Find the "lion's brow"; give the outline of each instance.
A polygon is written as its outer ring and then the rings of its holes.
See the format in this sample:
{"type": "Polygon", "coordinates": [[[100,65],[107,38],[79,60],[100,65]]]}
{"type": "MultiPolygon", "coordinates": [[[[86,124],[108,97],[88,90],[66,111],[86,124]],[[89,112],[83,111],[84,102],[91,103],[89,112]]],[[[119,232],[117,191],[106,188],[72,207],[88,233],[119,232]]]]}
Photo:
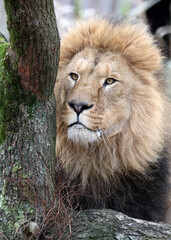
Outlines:
{"type": "Polygon", "coordinates": [[[92,64],[93,66],[92,61],[88,60],[90,59],[80,58],[77,62],[77,67],[80,72],[87,71],[85,70],[92,69],[92,64]]]}
{"type": "Polygon", "coordinates": [[[100,54],[99,52],[96,56],[95,60],[94,61],[94,67],[97,66],[98,62],[99,63],[100,58],[100,54]]]}
{"type": "Polygon", "coordinates": [[[94,72],[94,68],[98,65],[100,58],[100,54],[98,53],[95,58],[94,61],[93,66],[91,70],[90,75],[94,72]]]}

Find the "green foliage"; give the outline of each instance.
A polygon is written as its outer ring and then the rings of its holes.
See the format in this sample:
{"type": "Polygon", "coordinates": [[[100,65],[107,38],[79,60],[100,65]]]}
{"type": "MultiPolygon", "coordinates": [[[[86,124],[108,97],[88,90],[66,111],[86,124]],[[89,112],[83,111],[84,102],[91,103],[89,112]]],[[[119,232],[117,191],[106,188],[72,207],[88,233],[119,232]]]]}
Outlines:
{"type": "Polygon", "coordinates": [[[81,8],[82,10],[80,0],[75,0],[75,17],[79,19],[81,18],[81,8]]]}
{"type": "Polygon", "coordinates": [[[118,8],[119,15],[124,16],[126,16],[129,12],[131,8],[132,3],[128,1],[123,0],[119,0],[121,1],[118,1],[118,5],[119,3],[118,8]]]}
{"type": "Polygon", "coordinates": [[[1,32],[0,35],[0,44],[3,43],[7,43],[8,42],[5,37],[1,32]]]}

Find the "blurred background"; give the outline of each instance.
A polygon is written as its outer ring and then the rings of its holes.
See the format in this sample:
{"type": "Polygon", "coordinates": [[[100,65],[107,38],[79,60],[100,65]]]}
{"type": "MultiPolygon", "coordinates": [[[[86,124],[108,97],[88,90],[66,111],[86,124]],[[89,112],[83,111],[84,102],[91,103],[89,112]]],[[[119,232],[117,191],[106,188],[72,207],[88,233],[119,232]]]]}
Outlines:
{"type": "MultiPolygon", "coordinates": [[[[106,15],[111,14],[121,16],[130,16],[140,18],[149,25],[151,32],[157,36],[159,42],[162,49],[163,53],[166,58],[166,65],[165,74],[167,79],[168,87],[168,92],[171,98],[171,0],[54,0],[55,10],[59,32],[61,37],[67,32],[68,28],[74,26],[76,19],[86,19],[92,16],[99,15],[106,15]]],[[[0,31],[9,41],[9,36],[6,23],[6,17],[3,0],[0,0],[0,31]]]]}

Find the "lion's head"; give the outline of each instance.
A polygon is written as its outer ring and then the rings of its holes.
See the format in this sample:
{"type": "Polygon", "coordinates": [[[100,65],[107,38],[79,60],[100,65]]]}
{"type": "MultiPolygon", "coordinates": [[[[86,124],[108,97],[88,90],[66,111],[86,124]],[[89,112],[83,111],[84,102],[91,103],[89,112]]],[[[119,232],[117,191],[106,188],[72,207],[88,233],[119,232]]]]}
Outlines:
{"type": "Polygon", "coordinates": [[[123,21],[116,25],[104,19],[98,18],[84,22],[78,23],[77,27],[70,30],[67,36],[62,39],[60,60],[58,76],[55,88],[55,92],[57,104],[57,153],[64,165],[66,170],[73,176],[80,175],[82,180],[83,185],[99,181],[103,179],[107,180],[112,177],[116,176],[118,172],[128,171],[129,169],[137,171],[144,172],[151,162],[155,162],[164,142],[164,118],[165,112],[164,105],[164,95],[161,90],[161,82],[156,75],[162,68],[162,58],[153,38],[144,25],[140,23],[136,24],[129,21],[123,21]]]}

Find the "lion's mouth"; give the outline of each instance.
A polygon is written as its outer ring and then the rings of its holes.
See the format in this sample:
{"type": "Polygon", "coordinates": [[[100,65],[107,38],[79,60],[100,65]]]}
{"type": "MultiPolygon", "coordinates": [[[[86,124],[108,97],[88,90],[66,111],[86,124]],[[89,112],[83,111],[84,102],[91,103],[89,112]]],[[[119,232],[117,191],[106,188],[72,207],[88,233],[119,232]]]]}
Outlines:
{"type": "Polygon", "coordinates": [[[99,131],[94,131],[90,129],[86,126],[80,122],[76,122],[72,124],[71,123],[68,127],[68,133],[67,131],[68,139],[69,140],[70,140],[74,142],[74,143],[79,145],[83,145],[87,147],[88,147],[88,144],[91,144],[97,142],[101,139],[101,132],[99,131]]]}
{"type": "Polygon", "coordinates": [[[94,131],[90,129],[80,122],[78,122],[80,121],[76,122],[72,124],[71,124],[67,127],[70,128],[72,127],[76,129],[77,131],[77,129],[80,130],[85,128],[86,129],[90,131],[94,132],[94,131]]]}
{"type": "Polygon", "coordinates": [[[87,130],[91,132],[92,133],[94,133],[98,136],[96,137],[100,137],[103,133],[103,131],[101,130],[96,129],[95,131],[92,130],[80,122],[78,121],[79,122],[74,122],[74,123],[69,125],[68,128],[69,129],[71,129],[72,127],[72,129],[81,131],[82,129],[82,131],[87,130]]]}

